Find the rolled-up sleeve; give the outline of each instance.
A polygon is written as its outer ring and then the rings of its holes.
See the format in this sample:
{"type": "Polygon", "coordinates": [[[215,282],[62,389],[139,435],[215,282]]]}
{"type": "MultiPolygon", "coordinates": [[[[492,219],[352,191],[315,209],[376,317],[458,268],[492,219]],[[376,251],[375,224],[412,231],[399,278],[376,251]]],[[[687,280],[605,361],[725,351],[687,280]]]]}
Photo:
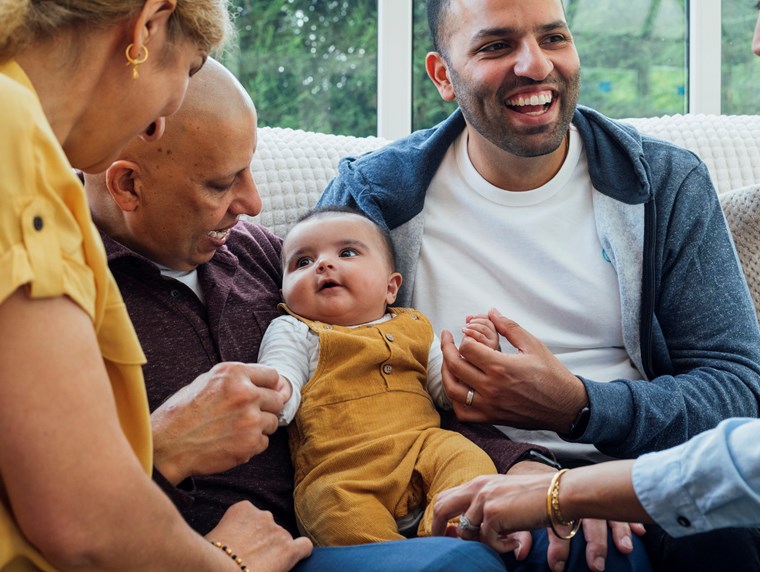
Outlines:
{"type": "Polygon", "coordinates": [[[633,484],[640,502],[649,515],[672,536],[677,537],[725,527],[760,527],[760,419],[735,418],[723,421],[715,429],[702,433],[682,445],[663,451],[642,456],[635,462],[633,470],[633,484]]]}

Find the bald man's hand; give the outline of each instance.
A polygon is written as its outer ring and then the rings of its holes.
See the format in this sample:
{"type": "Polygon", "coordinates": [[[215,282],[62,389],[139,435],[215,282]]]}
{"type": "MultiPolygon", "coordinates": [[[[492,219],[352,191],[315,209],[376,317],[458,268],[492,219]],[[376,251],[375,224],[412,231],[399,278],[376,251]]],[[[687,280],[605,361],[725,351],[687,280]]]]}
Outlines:
{"type": "Polygon", "coordinates": [[[190,476],[216,474],[240,465],[267,448],[270,436],[278,427],[277,414],[283,409],[284,397],[276,390],[279,377],[276,370],[262,365],[231,362],[224,362],[214,366],[209,372],[200,376],[172,396],[151,414],[154,448],[154,466],[173,486],[190,476]]]}

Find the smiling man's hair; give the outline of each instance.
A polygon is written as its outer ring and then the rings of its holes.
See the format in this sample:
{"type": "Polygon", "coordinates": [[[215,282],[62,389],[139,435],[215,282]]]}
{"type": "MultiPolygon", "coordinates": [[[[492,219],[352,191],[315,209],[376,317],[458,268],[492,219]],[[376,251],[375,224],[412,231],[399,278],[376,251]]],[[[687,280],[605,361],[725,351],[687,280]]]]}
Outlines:
{"type": "MultiPolygon", "coordinates": [[[[386,255],[391,271],[396,272],[396,251],[389,230],[384,226],[378,223],[365,213],[359,209],[347,206],[337,206],[323,206],[315,207],[311,209],[297,220],[296,225],[301,223],[310,219],[316,219],[329,218],[333,216],[338,216],[342,214],[350,214],[358,216],[365,219],[370,222],[383,241],[386,255]]],[[[285,264],[284,258],[282,263],[285,264]]]]}
{"type": "MultiPolygon", "coordinates": [[[[447,57],[444,39],[448,33],[447,22],[446,18],[451,5],[452,0],[426,0],[426,10],[428,25],[431,36],[434,51],[438,52],[445,60],[447,57]]],[[[563,10],[564,12],[564,1],[560,0],[563,10]]]]}
{"type": "Polygon", "coordinates": [[[442,48],[441,34],[445,31],[445,16],[450,4],[450,0],[427,0],[426,5],[428,25],[430,32],[434,50],[444,56],[444,51],[442,48]]]}

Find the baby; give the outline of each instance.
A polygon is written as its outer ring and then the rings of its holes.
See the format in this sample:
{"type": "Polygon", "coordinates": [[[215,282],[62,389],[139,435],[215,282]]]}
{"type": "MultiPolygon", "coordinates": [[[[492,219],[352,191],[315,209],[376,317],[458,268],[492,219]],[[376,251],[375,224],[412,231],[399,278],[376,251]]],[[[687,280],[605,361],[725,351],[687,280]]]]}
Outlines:
{"type": "MultiPolygon", "coordinates": [[[[320,209],[307,214],[289,233],[282,247],[284,315],[272,321],[262,341],[259,362],[276,368],[280,375],[280,389],[288,399],[281,415],[281,424],[289,424],[291,451],[295,472],[295,509],[301,531],[318,545],[347,545],[404,538],[399,530],[412,529],[424,509],[416,534],[430,535],[434,495],[479,475],[497,473],[492,461],[480,448],[458,433],[443,430],[433,401],[442,407],[450,406],[441,382],[442,355],[429,321],[414,309],[391,308],[403,278],[395,269],[395,256],[389,234],[364,215],[344,209],[320,209]]],[[[477,317],[467,326],[481,332],[480,341],[498,348],[498,336],[487,318],[477,317]]]]}

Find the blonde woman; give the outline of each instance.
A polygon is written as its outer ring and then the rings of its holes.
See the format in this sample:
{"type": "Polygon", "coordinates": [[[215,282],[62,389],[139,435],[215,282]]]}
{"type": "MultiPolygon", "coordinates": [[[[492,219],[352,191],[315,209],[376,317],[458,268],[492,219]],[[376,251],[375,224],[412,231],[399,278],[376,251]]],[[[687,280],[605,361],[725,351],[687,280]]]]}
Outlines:
{"type": "Polygon", "coordinates": [[[307,539],[295,540],[247,502],[232,506],[206,540],[191,530],[150,479],[152,460],[149,417],[141,371],[144,356],[106,262],[102,245],[91,221],[85,197],[72,166],[90,173],[105,169],[125,144],[138,134],[150,141],[161,137],[164,118],[178,109],[192,74],[201,68],[209,52],[222,42],[230,26],[225,0],[0,0],[0,214],[0,526],[0,570],[247,570],[287,570],[312,549],[307,539]]]}

